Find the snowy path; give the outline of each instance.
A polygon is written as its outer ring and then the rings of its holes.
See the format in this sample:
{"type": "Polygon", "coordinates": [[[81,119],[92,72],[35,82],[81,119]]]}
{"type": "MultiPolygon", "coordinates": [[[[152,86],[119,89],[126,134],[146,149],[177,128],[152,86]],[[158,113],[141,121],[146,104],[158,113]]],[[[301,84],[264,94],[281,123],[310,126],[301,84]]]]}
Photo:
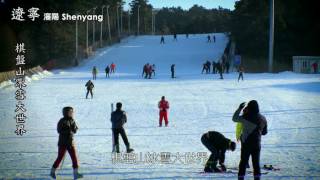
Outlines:
{"type": "MultiPolygon", "coordinates": [[[[80,129],[75,137],[80,160],[81,170],[87,179],[178,179],[182,178],[203,179],[234,179],[235,174],[226,174],[204,175],[199,173],[203,167],[200,163],[185,164],[178,162],[171,164],[126,164],[114,165],[111,161],[111,135],[109,119],[110,103],[121,101],[128,115],[127,132],[130,141],[136,152],[145,155],[149,152],[195,153],[200,152],[208,152],[200,141],[201,134],[209,130],[216,130],[222,132],[231,139],[235,139],[235,125],[231,120],[232,114],[241,102],[256,99],[269,124],[269,134],[263,138],[262,144],[261,164],[272,164],[280,167],[281,171],[271,172],[263,179],[274,179],[281,176],[290,176],[301,177],[312,176],[316,179],[320,179],[320,123],[319,119],[320,109],[320,75],[295,74],[289,72],[277,74],[245,74],[245,82],[236,82],[237,74],[233,73],[226,75],[223,81],[218,79],[217,75],[200,75],[201,65],[207,58],[216,59],[220,56],[227,41],[224,35],[218,34],[216,44],[205,44],[206,35],[191,36],[188,40],[181,36],[178,42],[172,42],[172,37],[166,37],[167,44],[162,47],[159,43],[159,37],[149,36],[131,38],[120,44],[110,48],[101,50],[99,54],[80,67],[62,71],[57,71],[54,75],[39,81],[30,82],[27,88],[27,135],[18,138],[14,133],[15,125],[14,115],[15,101],[13,88],[0,89],[0,128],[0,178],[9,177],[32,177],[41,179],[48,178],[49,169],[57,155],[57,139],[56,124],[61,116],[62,106],[72,105],[75,109],[75,117],[80,129]],[[158,116],[157,103],[163,94],[170,102],[171,107],[169,116],[170,124],[168,128],[158,128],[158,116]],[[100,71],[99,78],[95,82],[94,99],[85,100],[84,84],[91,76],[90,72],[93,65],[97,65],[100,71]],[[149,80],[141,79],[141,68],[145,62],[156,63],[158,75],[156,79],[149,80]],[[115,61],[119,72],[106,81],[103,76],[104,66],[115,61]],[[169,80],[169,68],[171,63],[177,64],[177,79],[169,80]]],[[[228,167],[236,167],[239,161],[240,150],[238,145],[238,149],[232,153],[228,152],[226,162],[228,167]]],[[[71,159],[67,155],[62,170],[57,172],[65,179],[71,178],[71,159]]]]}

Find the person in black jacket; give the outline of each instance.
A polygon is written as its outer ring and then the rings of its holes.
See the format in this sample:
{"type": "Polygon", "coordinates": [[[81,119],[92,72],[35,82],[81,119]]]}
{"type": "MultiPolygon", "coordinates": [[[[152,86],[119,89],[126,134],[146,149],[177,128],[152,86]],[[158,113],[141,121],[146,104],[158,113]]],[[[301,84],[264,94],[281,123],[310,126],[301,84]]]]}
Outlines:
{"type": "Polygon", "coordinates": [[[112,112],[111,117],[112,127],[113,137],[115,150],[118,154],[120,152],[119,141],[119,134],[120,134],[126,146],[127,153],[132,153],[130,152],[134,151],[131,147],[130,149],[130,144],[127,137],[126,133],[123,127],[123,126],[127,121],[127,117],[125,111],[122,110],[122,103],[118,102],[116,105],[116,111],[112,112]]]}
{"type": "Polygon", "coordinates": [[[175,78],[175,64],[172,64],[171,67],[171,78],[175,78]]]}
{"type": "Polygon", "coordinates": [[[222,63],[221,62],[217,62],[216,65],[216,67],[220,75],[220,79],[223,79],[223,70],[222,63]]]}
{"type": "Polygon", "coordinates": [[[214,131],[210,131],[202,135],[201,140],[202,142],[206,147],[208,149],[212,152],[205,166],[204,171],[207,172],[224,172],[226,171],[226,167],[224,164],[225,158],[225,154],[226,150],[229,150],[234,151],[236,148],[236,143],[231,141],[231,140],[224,137],[221,133],[214,131]],[[217,166],[218,160],[221,167],[221,169],[220,170],[217,166]]]}
{"type": "Polygon", "coordinates": [[[264,116],[260,114],[258,102],[254,100],[251,100],[245,109],[245,104],[246,103],[241,103],[239,107],[235,112],[233,116],[233,121],[236,122],[242,123],[243,128],[240,139],[241,139],[241,159],[239,165],[238,179],[243,180],[245,175],[246,170],[246,166],[248,163],[250,155],[252,158],[252,163],[254,171],[254,180],[260,180],[261,173],[260,166],[260,162],[261,140],[261,135],[267,135],[267,122],[264,116]],[[246,113],[240,116],[241,112],[244,108],[246,113]]]}
{"type": "Polygon", "coordinates": [[[58,156],[53,165],[50,174],[51,177],[55,179],[56,177],[56,170],[59,166],[60,163],[64,157],[64,156],[67,150],[72,160],[72,166],[74,170],[74,179],[82,178],[84,176],[78,172],[78,167],[79,167],[73,138],[73,134],[77,133],[78,128],[74,119],[73,118],[73,108],[71,107],[64,107],[62,113],[63,111],[63,118],[60,119],[57,126],[57,130],[59,134],[58,147],[58,156]]]}
{"type": "Polygon", "coordinates": [[[106,78],[109,78],[110,76],[110,68],[108,64],[106,68],[105,67],[106,78]]]}
{"type": "Polygon", "coordinates": [[[87,85],[85,85],[87,89],[86,98],[87,100],[89,93],[90,91],[91,97],[92,100],[93,96],[93,91],[94,85],[92,81],[90,80],[85,84],[87,85]]]}
{"type": "Polygon", "coordinates": [[[216,66],[216,62],[214,60],[212,63],[212,73],[215,74],[216,74],[216,68],[217,70],[216,66]]]}

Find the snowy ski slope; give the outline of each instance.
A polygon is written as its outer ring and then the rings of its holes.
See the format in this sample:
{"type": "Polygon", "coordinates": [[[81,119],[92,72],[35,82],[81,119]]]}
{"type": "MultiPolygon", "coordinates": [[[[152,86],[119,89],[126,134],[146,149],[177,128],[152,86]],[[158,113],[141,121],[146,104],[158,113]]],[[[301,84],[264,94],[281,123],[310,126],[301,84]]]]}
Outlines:
{"type": "MultiPolygon", "coordinates": [[[[320,180],[320,119],[320,76],[285,72],[277,74],[245,74],[245,81],[237,83],[237,73],[226,74],[224,80],[218,79],[218,75],[200,75],[202,64],[205,60],[219,60],[228,39],[222,34],[217,34],[217,43],[206,43],[206,35],[202,35],[178,36],[178,42],[174,42],[172,36],[165,36],[166,44],[160,46],[160,36],[130,37],[119,44],[99,50],[96,55],[85,62],[80,67],[63,70],[56,70],[53,75],[38,81],[28,83],[26,104],[27,110],[26,136],[19,137],[14,134],[15,127],[14,112],[15,107],[14,90],[12,86],[0,89],[0,178],[29,178],[48,179],[49,171],[57,155],[57,139],[56,125],[61,116],[61,109],[65,106],[73,106],[75,110],[75,118],[80,129],[75,137],[80,164],[80,171],[84,173],[85,179],[235,179],[236,174],[201,174],[204,165],[199,162],[187,163],[183,160],[178,160],[172,164],[140,163],[113,164],[111,157],[110,103],[123,102],[128,118],[126,129],[129,140],[136,153],[143,156],[149,153],[171,152],[175,155],[188,153],[209,152],[200,142],[201,135],[209,130],[216,130],[235,141],[235,125],[231,119],[233,112],[241,102],[253,99],[258,100],[262,112],[268,120],[269,134],[262,139],[261,165],[271,164],[282,169],[263,176],[265,180],[291,176],[303,179],[309,176],[320,180]],[[169,114],[169,127],[158,128],[158,114],[157,103],[162,95],[166,96],[171,106],[169,114]],[[94,99],[85,99],[85,82],[91,79],[91,66],[98,66],[99,76],[95,82],[94,99]],[[142,66],[147,62],[157,64],[157,75],[156,79],[146,80],[141,78],[142,66]],[[103,71],[106,65],[112,62],[117,63],[117,73],[105,80],[103,71]],[[170,67],[172,63],[176,64],[177,79],[170,79],[170,67]]],[[[68,154],[61,169],[56,174],[63,179],[72,179],[71,161],[68,154]]],[[[240,157],[240,143],[237,150],[226,154],[226,166],[237,167],[240,157]]],[[[124,149],[122,141],[120,150],[124,149]]]]}

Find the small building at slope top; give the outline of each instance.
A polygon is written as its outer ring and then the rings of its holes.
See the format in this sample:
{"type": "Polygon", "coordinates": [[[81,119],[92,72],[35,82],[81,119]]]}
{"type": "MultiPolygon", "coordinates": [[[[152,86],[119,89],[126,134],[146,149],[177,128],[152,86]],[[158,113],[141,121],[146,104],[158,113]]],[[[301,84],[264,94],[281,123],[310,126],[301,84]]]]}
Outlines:
{"type": "Polygon", "coordinates": [[[293,63],[293,72],[300,73],[319,73],[320,60],[320,56],[294,56],[292,57],[293,63]]]}

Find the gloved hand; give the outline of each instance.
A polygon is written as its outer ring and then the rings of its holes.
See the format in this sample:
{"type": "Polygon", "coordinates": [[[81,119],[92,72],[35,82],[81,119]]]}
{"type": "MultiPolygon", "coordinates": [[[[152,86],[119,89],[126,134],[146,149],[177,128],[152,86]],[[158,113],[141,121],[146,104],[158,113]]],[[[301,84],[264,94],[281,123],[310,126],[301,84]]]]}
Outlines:
{"type": "Polygon", "coordinates": [[[243,109],[245,106],[246,102],[244,102],[239,105],[239,109],[243,109]]]}

